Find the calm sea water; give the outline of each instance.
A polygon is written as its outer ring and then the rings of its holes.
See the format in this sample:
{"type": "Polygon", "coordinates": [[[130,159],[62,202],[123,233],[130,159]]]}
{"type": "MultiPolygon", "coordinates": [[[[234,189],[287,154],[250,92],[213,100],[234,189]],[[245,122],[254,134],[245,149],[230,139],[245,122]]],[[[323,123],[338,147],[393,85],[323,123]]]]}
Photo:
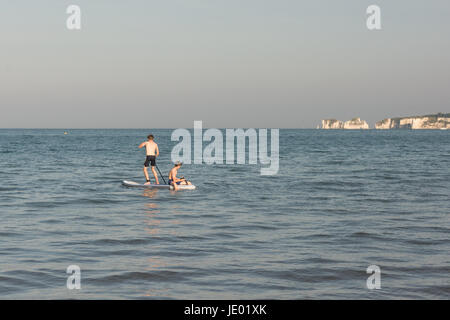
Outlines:
{"type": "Polygon", "coordinates": [[[0,130],[0,298],[63,299],[320,299],[449,299],[450,292],[450,131],[354,131],[280,130],[280,172],[274,176],[261,176],[257,165],[184,165],[180,173],[192,179],[198,190],[174,193],[167,190],[147,191],[120,186],[123,178],[143,182],[142,169],[144,151],[136,148],[150,132],[154,134],[162,152],[157,165],[166,174],[170,166],[170,152],[175,143],[170,141],[171,130],[69,130],[69,135],[63,135],[63,130],[0,130]],[[66,269],[70,264],[81,267],[81,290],[68,290],[66,269]],[[381,269],[381,290],[367,290],[368,265],[378,265],[381,269]]]}

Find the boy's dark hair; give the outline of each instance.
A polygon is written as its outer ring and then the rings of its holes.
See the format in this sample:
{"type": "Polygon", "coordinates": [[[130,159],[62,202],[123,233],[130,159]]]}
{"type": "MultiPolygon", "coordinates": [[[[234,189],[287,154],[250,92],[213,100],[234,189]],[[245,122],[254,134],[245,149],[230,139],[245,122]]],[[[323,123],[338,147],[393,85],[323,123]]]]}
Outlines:
{"type": "Polygon", "coordinates": [[[149,134],[147,138],[150,140],[153,140],[154,138],[154,137],[151,133],[150,136],[149,134]]]}

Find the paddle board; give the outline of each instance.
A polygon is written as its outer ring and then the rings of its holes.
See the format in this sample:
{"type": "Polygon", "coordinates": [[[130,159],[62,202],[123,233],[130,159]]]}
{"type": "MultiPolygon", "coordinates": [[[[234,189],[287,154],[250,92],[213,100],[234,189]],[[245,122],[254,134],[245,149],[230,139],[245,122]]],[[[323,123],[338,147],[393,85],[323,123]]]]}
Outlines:
{"type": "MultiPolygon", "coordinates": [[[[168,189],[173,190],[173,186],[165,184],[151,184],[147,185],[138,183],[137,182],[124,180],[122,183],[124,186],[131,187],[149,188],[154,189],[168,189]]],[[[181,190],[193,190],[197,188],[193,185],[178,185],[180,191],[181,190]]]]}

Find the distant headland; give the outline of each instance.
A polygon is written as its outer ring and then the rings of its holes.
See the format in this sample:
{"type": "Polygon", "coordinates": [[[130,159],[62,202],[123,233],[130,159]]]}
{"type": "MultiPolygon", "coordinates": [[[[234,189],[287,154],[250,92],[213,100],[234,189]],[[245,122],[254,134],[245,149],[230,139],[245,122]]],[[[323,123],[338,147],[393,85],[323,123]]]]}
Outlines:
{"type": "MultiPolygon", "coordinates": [[[[438,114],[419,116],[405,117],[389,118],[376,122],[375,129],[439,129],[443,130],[450,129],[450,113],[436,113],[438,114]]],[[[330,119],[322,120],[321,125],[316,127],[319,129],[369,129],[369,126],[367,122],[359,118],[355,118],[346,122],[334,119],[330,119]]]]}

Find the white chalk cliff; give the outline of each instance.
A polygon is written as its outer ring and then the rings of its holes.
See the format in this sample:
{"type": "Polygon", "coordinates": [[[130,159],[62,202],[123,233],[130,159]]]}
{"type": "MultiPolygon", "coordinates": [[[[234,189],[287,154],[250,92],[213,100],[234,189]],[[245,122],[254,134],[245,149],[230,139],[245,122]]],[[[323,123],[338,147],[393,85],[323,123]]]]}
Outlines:
{"type": "Polygon", "coordinates": [[[369,126],[367,122],[358,118],[354,118],[354,119],[344,122],[344,126],[343,129],[369,129],[369,126]]]}
{"type": "Polygon", "coordinates": [[[369,126],[367,122],[358,118],[354,118],[354,119],[347,121],[344,122],[339,120],[333,119],[322,120],[321,125],[321,129],[369,129],[369,126]]]}
{"type": "Polygon", "coordinates": [[[388,118],[378,122],[374,125],[376,129],[450,129],[450,114],[439,113],[435,115],[420,116],[397,118],[388,118]]]}
{"type": "Polygon", "coordinates": [[[339,120],[333,119],[329,119],[325,120],[322,120],[320,129],[342,129],[343,127],[343,122],[339,120]]]}

